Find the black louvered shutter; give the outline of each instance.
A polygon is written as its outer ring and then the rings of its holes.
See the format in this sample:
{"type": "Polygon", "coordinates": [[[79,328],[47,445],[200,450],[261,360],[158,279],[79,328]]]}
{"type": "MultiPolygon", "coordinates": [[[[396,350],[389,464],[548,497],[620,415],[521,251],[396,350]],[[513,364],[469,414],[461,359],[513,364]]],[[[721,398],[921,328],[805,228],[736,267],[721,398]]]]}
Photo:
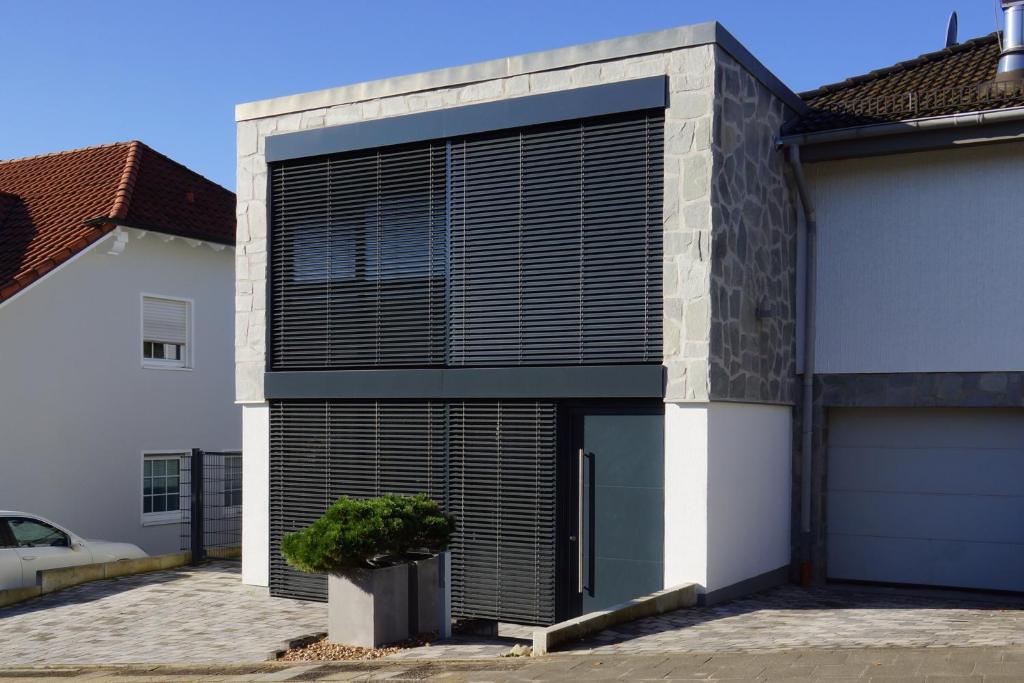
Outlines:
{"type": "Polygon", "coordinates": [[[467,366],[573,364],[654,363],[662,360],[662,267],[663,111],[651,111],[501,132],[452,141],[451,155],[449,364],[467,366]]]}
{"type": "Polygon", "coordinates": [[[457,402],[449,405],[449,509],[460,523],[452,548],[452,593],[453,613],[458,616],[509,621],[515,623],[545,625],[555,622],[556,407],[550,402],[457,402]]]}
{"type": "Polygon", "coordinates": [[[446,250],[446,152],[444,142],[430,143],[283,162],[271,166],[271,369],[276,370],[323,369],[443,365],[445,352],[444,321],[446,250]]]}
{"type": "Polygon", "coordinates": [[[334,500],[343,495],[363,498],[388,493],[412,494],[424,492],[443,505],[445,497],[445,405],[439,402],[276,401],[271,403],[270,570],[271,593],[276,596],[321,600],[327,599],[325,577],[306,574],[289,568],[280,555],[280,541],[284,534],[306,526],[319,517],[334,500]]]}
{"type": "Polygon", "coordinates": [[[452,609],[457,616],[506,620],[526,624],[551,624],[555,617],[556,409],[554,403],[517,401],[451,403],[425,402],[274,401],[271,405],[270,589],[273,596],[326,600],[325,578],[289,569],[279,552],[282,535],[310,524],[340,495],[367,497],[389,492],[409,494],[424,492],[445,505],[459,523],[452,547],[452,609]]]}

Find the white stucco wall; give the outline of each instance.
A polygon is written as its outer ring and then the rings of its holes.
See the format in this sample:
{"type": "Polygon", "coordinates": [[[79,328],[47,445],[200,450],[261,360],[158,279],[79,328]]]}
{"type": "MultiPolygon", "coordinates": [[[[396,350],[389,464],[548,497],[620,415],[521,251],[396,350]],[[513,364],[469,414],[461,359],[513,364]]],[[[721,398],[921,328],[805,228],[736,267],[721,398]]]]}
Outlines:
{"type": "Polygon", "coordinates": [[[709,404],[683,403],[665,403],[665,546],[664,551],[665,587],[693,582],[706,587],[708,580],[707,546],[708,542],[708,450],[709,404]]]}
{"type": "Polygon", "coordinates": [[[792,423],[792,409],[786,406],[728,403],[712,403],[709,411],[708,506],[708,591],[714,591],[786,566],[790,563],[792,423]]]}
{"type": "Polygon", "coordinates": [[[243,495],[242,560],[242,583],[258,586],[269,586],[269,406],[265,404],[248,404],[242,406],[243,495]]]}
{"type": "Polygon", "coordinates": [[[189,246],[182,240],[164,241],[153,232],[140,239],[133,232],[123,253],[109,256],[110,238],[32,285],[0,309],[0,507],[38,513],[65,525],[83,536],[133,542],[152,554],[179,550],[179,524],[142,526],[142,452],[150,451],[240,448],[240,409],[233,404],[232,314],[233,306],[233,251],[189,246]],[[193,299],[193,370],[145,370],[141,363],[141,292],[193,299]]]}
{"type": "Polygon", "coordinates": [[[666,432],[665,586],[696,582],[704,593],[728,587],[790,564],[791,437],[792,415],[790,407],[784,406],[714,402],[707,404],[666,404],[666,432]]]}
{"type": "Polygon", "coordinates": [[[1024,371],[1024,296],[1024,231],[1017,200],[1020,191],[1022,143],[1003,143],[970,148],[808,164],[808,168],[818,221],[817,371],[823,373],[1024,371]]]}

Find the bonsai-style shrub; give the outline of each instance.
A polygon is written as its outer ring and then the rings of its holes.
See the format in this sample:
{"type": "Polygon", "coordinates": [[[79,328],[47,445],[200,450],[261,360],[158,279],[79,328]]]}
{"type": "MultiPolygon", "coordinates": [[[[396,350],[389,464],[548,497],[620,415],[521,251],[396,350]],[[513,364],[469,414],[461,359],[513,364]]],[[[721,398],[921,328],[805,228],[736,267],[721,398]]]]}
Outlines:
{"type": "Polygon", "coordinates": [[[423,494],[408,496],[388,494],[375,498],[367,499],[339,498],[321,517],[306,528],[284,535],[281,545],[281,553],[289,565],[305,572],[339,574],[400,564],[445,550],[455,529],[454,518],[444,513],[436,503],[423,494]]]}

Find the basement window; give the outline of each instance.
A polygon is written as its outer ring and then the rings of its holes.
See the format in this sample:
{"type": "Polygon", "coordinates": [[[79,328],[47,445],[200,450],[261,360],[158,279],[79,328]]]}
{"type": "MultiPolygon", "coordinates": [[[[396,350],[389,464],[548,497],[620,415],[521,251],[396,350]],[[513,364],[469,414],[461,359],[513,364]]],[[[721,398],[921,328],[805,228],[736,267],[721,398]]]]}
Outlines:
{"type": "Polygon", "coordinates": [[[183,480],[182,461],[186,455],[182,453],[150,453],[143,456],[142,517],[143,524],[173,523],[181,520],[181,496],[183,480]]]}

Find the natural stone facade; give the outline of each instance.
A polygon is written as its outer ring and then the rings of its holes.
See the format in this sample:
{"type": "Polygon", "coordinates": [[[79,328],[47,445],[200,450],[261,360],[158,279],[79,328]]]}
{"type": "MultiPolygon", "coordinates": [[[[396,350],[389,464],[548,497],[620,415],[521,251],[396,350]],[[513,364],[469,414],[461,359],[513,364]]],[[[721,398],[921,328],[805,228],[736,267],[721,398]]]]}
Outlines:
{"type": "Polygon", "coordinates": [[[664,357],[669,380],[669,396],[674,400],[707,400],[707,350],[709,334],[709,301],[711,212],[709,204],[714,72],[714,47],[708,44],[648,55],[509,77],[457,86],[343,104],[259,119],[237,122],[237,152],[238,240],[236,266],[236,399],[241,402],[262,402],[266,323],[267,205],[267,170],[264,147],[266,136],[456,106],[665,74],[669,75],[669,106],[666,111],[664,228],[665,232],[665,328],[664,357]]]}
{"type": "Polygon", "coordinates": [[[797,217],[787,182],[786,165],[782,151],[776,149],[775,139],[785,120],[793,114],[785,105],[721,48],[716,48],[715,116],[711,194],[712,225],[710,301],[711,307],[709,363],[710,399],[793,404],[796,396],[795,374],[797,217]]]}
{"type": "MultiPolygon", "coordinates": [[[[785,114],[779,100],[714,42],[707,42],[677,49],[553,68],[548,63],[560,57],[533,57],[545,69],[501,77],[471,78],[474,69],[485,75],[498,68],[492,62],[453,70],[457,83],[417,90],[431,74],[343,88],[339,104],[237,121],[238,233],[236,259],[236,397],[239,402],[262,402],[266,347],[267,179],[264,145],[267,136],[458,106],[666,74],[669,84],[664,156],[664,364],[666,368],[666,401],[699,402],[721,399],[785,402],[792,400],[787,381],[793,370],[792,255],[796,250],[780,157],[769,145],[785,114]],[[758,321],[755,309],[763,299],[771,316],[758,321]]],[[[261,112],[261,107],[248,105],[246,111],[261,112]]],[[[571,51],[571,59],[587,50],[571,51]]]]}

